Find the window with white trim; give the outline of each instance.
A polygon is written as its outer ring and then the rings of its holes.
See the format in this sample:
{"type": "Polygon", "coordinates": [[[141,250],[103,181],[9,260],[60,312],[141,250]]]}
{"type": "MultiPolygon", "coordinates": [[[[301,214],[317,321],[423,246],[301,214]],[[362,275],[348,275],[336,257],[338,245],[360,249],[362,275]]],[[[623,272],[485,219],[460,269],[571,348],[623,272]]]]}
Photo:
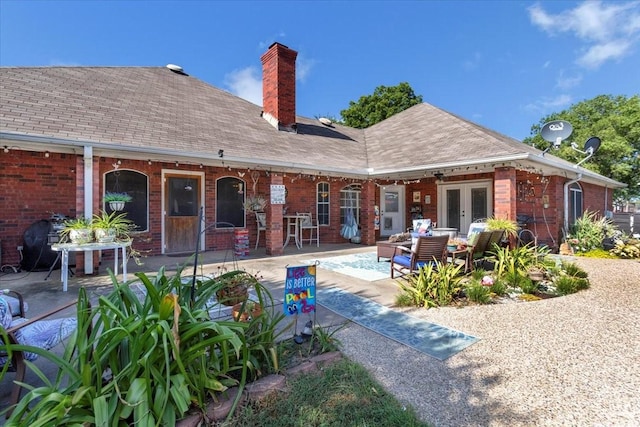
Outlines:
{"type": "Polygon", "coordinates": [[[356,223],[360,225],[360,204],[361,184],[352,184],[340,190],[340,221],[342,226],[346,223],[346,219],[350,211],[355,218],[356,223]]]}
{"type": "Polygon", "coordinates": [[[329,182],[321,182],[317,184],[317,208],[316,206],[318,225],[330,225],[330,201],[329,182]]]}
{"type": "Polygon", "coordinates": [[[582,189],[578,183],[574,183],[569,186],[569,216],[568,220],[569,226],[573,226],[578,218],[582,217],[583,213],[583,196],[582,189]]]}

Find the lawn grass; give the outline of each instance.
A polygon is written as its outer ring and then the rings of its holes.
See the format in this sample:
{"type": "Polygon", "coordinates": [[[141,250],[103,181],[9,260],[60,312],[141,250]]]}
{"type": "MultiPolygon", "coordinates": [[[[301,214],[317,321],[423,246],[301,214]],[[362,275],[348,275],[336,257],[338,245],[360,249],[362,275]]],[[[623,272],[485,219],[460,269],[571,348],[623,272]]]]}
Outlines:
{"type": "Polygon", "coordinates": [[[324,368],[320,373],[302,375],[290,380],[288,391],[275,393],[259,404],[255,403],[240,408],[233,420],[221,425],[253,427],[317,426],[394,427],[429,426],[419,420],[412,408],[406,408],[391,395],[382,388],[362,366],[347,359],[343,359],[324,368]]]}

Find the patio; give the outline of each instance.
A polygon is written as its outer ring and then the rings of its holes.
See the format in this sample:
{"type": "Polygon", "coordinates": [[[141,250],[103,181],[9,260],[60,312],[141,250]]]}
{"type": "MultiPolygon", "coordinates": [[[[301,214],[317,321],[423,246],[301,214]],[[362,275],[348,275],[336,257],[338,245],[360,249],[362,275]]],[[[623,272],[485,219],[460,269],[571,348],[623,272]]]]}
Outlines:
{"type": "MultiPolygon", "coordinates": [[[[590,274],[591,288],[576,294],[532,303],[472,306],[461,309],[450,307],[429,310],[417,309],[401,309],[417,317],[479,337],[480,341],[443,362],[352,324],[338,333],[345,355],[366,367],[400,400],[414,406],[424,420],[437,425],[490,425],[494,426],[533,425],[631,425],[640,422],[640,399],[635,391],[640,388],[640,312],[640,295],[633,285],[640,275],[640,262],[628,260],[575,259],[590,274]]],[[[375,251],[374,247],[348,244],[324,245],[321,249],[306,245],[300,251],[290,245],[282,257],[266,257],[263,249],[238,262],[238,267],[259,273],[277,298],[281,298],[284,282],[285,267],[313,257],[375,251]]],[[[19,281],[10,281],[13,274],[2,276],[2,288],[10,287],[24,293],[30,305],[29,313],[35,314],[74,297],[79,285],[83,285],[95,293],[106,291],[109,281],[105,276],[74,278],[69,283],[69,292],[63,293],[57,270],[48,282],[41,281],[46,273],[32,273],[19,281]]],[[[335,286],[391,307],[398,288],[392,279],[369,282],[321,269],[318,273],[318,286],[325,288],[335,286]]],[[[130,272],[140,271],[155,272],[160,265],[172,266],[184,262],[184,258],[153,257],[144,259],[145,265],[140,267],[130,264],[130,272]]],[[[230,254],[223,252],[204,252],[201,259],[205,273],[215,271],[222,262],[231,269],[230,254]]],[[[318,322],[324,325],[341,321],[340,317],[320,307],[318,311],[318,322]]],[[[5,406],[8,375],[1,385],[0,408],[5,406]]]]}

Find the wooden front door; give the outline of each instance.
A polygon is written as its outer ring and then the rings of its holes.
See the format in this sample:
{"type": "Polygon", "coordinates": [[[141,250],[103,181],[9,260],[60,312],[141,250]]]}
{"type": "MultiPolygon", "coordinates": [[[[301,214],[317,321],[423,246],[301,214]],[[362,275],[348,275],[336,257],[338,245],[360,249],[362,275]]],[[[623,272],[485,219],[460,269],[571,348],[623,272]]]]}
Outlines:
{"type": "Polygon", "coordinates": [[[190,253],[195,252],[197,242],[198,224],[200,208],[202,204],[202,175],[165,174],[165,180],[164,203],[165,253],[190,253]]]}

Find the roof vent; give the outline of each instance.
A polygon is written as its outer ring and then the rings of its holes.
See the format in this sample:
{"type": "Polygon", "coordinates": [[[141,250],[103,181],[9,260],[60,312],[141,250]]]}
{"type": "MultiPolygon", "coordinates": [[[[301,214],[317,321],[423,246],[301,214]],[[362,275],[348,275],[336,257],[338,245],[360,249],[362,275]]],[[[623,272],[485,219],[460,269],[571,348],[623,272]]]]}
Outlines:
{"type": "Polygon", "coordinates": [[[172,71],[178,74],[187,75],[184,71],[182,67],[178,65],[172,64],[167,64],[166,67],[167,68],[172,71]]]}

